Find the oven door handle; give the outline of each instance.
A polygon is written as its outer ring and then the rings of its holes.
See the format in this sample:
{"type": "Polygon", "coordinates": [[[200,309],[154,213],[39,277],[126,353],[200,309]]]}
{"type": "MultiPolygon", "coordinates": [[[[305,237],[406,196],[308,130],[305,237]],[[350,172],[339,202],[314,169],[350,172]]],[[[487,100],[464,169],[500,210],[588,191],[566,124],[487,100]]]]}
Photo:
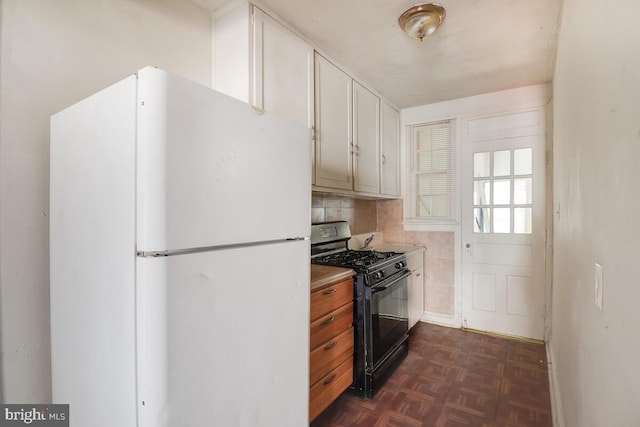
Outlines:
{"type": "Polygon", "coordinates": [[[384,281],[377,285],[371,288],[372,294],[386,290],[388,288],[397,282],[410,276],[411,272],[408,270],[404,270],[404,272],[390,277],[384,281]]]}

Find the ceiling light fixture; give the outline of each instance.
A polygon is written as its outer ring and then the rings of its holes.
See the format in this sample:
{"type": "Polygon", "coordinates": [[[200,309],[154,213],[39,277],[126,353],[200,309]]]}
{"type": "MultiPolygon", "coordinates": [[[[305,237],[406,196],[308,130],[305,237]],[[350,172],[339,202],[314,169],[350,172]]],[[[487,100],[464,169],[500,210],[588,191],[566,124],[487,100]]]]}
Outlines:
{"type": "Polygon", "coordinates": [[[407,10],[399,17],[398,22],[400,26],[409,36],[414,37],[422,41],[424,37],[432,34],[436,31],[443,21],[445,17],[445,9],[439,5],[431,3],[417,5],[412,7],[407,10]]]}

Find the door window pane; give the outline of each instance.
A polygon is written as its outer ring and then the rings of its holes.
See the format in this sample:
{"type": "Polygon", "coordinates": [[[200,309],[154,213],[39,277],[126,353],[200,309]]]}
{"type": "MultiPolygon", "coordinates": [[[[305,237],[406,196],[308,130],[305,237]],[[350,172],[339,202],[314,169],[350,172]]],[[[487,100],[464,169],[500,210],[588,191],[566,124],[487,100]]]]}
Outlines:
{"type": "Polygon", "coordinates": [[[514,208],[514,233],[519,234],[531,234],[532,230],[532,208],[514,208]]]}
{"type": "Polygon", "coordinates": [[[511,150],[505,150],[503,151],[498,151],[494,152],[494,176],[506,176],[510,175],[511,171],[511,163],[510,165],[511,157],[511,150]]]}
{"type": "Polygon", "coordinates": [[[514,204],[532,204],[532,178],[523,178],[521,179],[514,179],[514,204]]]}
{"type": "Polygon", "coordinates": [[[510,208],[493,208],[493,233],[510,233],[510,208]]]}
{"type": "Polygon", "coordinates": [[[493,197],[493,204],[497,205],[501,205],[510,204],[511,186],[511,180],[494,180],[493,197]]]}
{"type": "Polygon", "coordinates": [[[524,149],[518,149],[514,150],[514,175],[527,175],[532,174],[532,148],[526,148],[524,149]]]}
{"type": "Polygon", "coordinates": [[[490,188],[491,188],[489,180],[480,180],[478,181],[474,181],[474,192],[473,196],[474,200],[474,205],[488,205],[490,202],[490,188]]]}
{"type": "Polygon", "coordinates": [[[480,153],[474,153],[474,177],[478,178],[479,177],[490,177],[490,152],[482,152],[480,153]]]}
{"type": "Polygon", "coordinates": [[[532,234],[533,176],[533,148],[523,148],[513,150],[500,150],[493,152],[482,152],[474,153],[473,163],[473,199],[474,233],[525,234],[532,234]]]}
{"type": "Polygon", "coordinates": [[[474,233],[490,233],[490,208],[474,208],[474,233]]]}

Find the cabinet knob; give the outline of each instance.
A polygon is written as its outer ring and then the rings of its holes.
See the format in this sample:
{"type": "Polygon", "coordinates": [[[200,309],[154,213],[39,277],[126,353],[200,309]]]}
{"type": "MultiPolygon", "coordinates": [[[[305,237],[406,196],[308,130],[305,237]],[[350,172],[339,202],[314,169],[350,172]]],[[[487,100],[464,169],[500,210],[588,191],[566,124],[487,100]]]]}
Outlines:
{"type": "Polygon", "coordinates": [[[335,320],[335,316],[331,316],[331,317],[327,319],[321,323],[321,326],[324,327],[328,325],[335,320]]]}
{"type": "Polygon", "coordinates": [[[335,341],[331,343],[324,347],[324,350],[327,351],[332,349],[336,347],[337,346],[337,342],[335,341]]]}
{"type": "Polygon", "coordinates": [[[336,378],[336,374],[335,373],[333,374],[322,383],[325,385],[325,386],[329,384],[336,378]]]}

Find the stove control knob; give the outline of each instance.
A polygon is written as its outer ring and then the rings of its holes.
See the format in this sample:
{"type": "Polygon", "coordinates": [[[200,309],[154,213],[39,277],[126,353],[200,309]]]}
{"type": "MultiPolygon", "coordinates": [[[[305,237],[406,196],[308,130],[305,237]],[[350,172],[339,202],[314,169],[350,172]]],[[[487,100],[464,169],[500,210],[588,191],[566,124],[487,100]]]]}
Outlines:
{"type": "Polygon", "coordinates": [[[384,272],[382,271],[378,271],[374,273],[374,278],[377,279],[382,279],[384,276],[384,272]]]}
{"type": "Polygon", "coordinates": [[[400,261],[395,264],[396,269],[401,269],[405,267],[406,267],[406,261],[400,261]]]}

